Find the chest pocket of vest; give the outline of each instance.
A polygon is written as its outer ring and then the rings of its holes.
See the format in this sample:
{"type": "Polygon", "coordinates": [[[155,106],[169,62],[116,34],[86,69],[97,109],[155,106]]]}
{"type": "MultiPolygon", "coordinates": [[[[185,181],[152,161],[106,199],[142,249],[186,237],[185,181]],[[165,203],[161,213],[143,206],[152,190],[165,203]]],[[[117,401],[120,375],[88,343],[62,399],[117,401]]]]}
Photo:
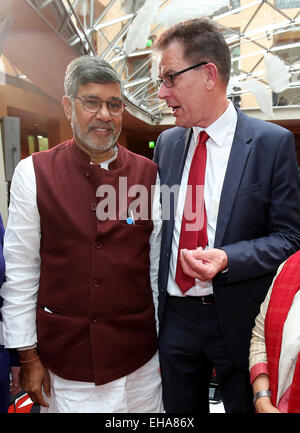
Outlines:
{"type": "Polygon", "coordinates": [[[139,226],[148,227],[146,226],[151,227],[152,225],[152,221],[150,220],[145,220],[139,219],[132,221],[132,219],[128,220],[128,219],[126,220],[120,220],[121,225],[122,224],[125,224],[129,226],[130,227],[139,226]]]}
{"type": "Polygon", "coordinates": [[[40,306],[40,309],[44,312],[50,314],[48,315],[58,316],[62,316],[67,315],[64,312],[55,310],[53,309],[49,309],[48,307],[44,306],[40,306]]]}

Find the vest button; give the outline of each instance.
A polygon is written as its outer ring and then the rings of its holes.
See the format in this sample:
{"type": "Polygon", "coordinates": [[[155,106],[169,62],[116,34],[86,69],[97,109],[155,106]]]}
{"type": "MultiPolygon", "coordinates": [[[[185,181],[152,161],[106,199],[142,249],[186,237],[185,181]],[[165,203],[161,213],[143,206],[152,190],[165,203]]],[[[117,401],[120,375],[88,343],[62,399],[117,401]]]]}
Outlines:
{"type": "Polygon", "coordinates": [[[87,177],[88,177],[92,176],[93,170],[92,172],[92,168],[88,168],[85,173],[87,177]]]}
{"type": "Polygon", "coordinates": [[[95,241],[94,244],[95,248],[99,249],[102,248],[102,244],[98,241],[95,241]]]}
{"type": "Polygon", "coordinates": [[[96,279],[95,279],[93,280],[92,281],[92,287],[96,288],[100,287],[100,281],[96,279]]]}
{"type": "Polygon", "coordinates": [[[96,211],[97,205],[97,203],[91,203],[90,206],[90,210],[92,211],[96,211]]]}

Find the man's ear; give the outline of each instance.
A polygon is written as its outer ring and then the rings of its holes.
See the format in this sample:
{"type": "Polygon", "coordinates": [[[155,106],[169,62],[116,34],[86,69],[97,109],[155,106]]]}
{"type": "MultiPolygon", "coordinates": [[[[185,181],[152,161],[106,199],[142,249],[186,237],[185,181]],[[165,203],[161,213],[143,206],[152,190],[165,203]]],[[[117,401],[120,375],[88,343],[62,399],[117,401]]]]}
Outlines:
{"type": "Polygon", "coordinates": [[[207,63],[209,64],[205,65],[206,79],[206,83],[208,91],[209,90],[213,90],[216,84],[218,75],[218,70],[216,66],[212,63],[207,63]]]}
{"type": "Polygon", "coordinates": [[[71,121],[72,115],[72,106],[71,99],[65,95],[64,95],[62,99],[62,103],[64,111],[65,114],[68,120],[71,121]]]}

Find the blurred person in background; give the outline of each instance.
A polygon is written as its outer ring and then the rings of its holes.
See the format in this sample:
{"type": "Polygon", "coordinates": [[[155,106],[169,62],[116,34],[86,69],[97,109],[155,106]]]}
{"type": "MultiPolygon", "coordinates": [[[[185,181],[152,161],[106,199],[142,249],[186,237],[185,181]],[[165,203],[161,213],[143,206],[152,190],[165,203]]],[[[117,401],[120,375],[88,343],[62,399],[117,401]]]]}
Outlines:
{"type": "Polygon", "coordinates": [[[298,251],[280,266],[264,301],[261,306],[260,311],[256,319],[252,334],[249,363],[250,371],[250,377],[253,389],[255,409],[259,413],[300,413],[300,299],[300,251],[298,251]]]}

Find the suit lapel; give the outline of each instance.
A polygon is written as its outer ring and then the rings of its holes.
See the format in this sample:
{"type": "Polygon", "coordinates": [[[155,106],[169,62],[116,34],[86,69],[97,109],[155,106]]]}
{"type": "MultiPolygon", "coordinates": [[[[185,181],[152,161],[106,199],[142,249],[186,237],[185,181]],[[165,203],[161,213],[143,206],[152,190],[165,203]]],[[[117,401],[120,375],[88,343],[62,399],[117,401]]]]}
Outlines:
{"type": "Polygon", "coordinates": [[[214,247],[220,247],[231,215],[232,210],[244,170],[251,148],[252,135],[247,125],[247,116],[238,110],[238,117],[236,130],[230,154],[221,194],[218,215],[214,247]]]}
{"type": "MultiPolygon", "coordinates": [[[[176,185],[180,186],[184,166],[187,154],[189,147],[192,134],[192,130],[187,130],[185,134],[184,134],[175,142],[169,155],[169,160],[165,162],[167,165],[164,170],[166,170],[162,179],[161,183],[167,185],[171,188],[176,185]]],[[[177,201],[174,202],[176,203],[171,205],[170,220],[174,220],[177,205],[177,201]]],[[[175,201],[177,198],[175,196],[175,201]]]]}
{"type": "Polygon", "coordinates": [[[174,149],[171,155],[170,154],[171,159],[170,168],[171,166],[170,176],[167,183],[170,187],[173,185],[180,185],[181,181],[182,174],[189,146],[192,135],[192,129],[188,129],[179,139],[174,145],[174,149]]]}
{"type": "MultiPolygon", "coordinates": [[[[186,131],[174,144],[172,151],[170,154],[170,159],[167,163],[167,166],[165,168],[168,174],[164,176],[162,184],[166,184],[171,188],[175,185],[180,185],[183,170],[192,135],[192,129],[186,131]]],[[[178,197],[175,194],[173,203],[173,197],[171,194],[170,199],[169,209],[170,213],[169,218],[164,220],[163,223],[165,227],[166,232],[166,237],[164,240],[167,251],[171,247],[171,243],[173,234],[174,223],[178,197]]]]}

